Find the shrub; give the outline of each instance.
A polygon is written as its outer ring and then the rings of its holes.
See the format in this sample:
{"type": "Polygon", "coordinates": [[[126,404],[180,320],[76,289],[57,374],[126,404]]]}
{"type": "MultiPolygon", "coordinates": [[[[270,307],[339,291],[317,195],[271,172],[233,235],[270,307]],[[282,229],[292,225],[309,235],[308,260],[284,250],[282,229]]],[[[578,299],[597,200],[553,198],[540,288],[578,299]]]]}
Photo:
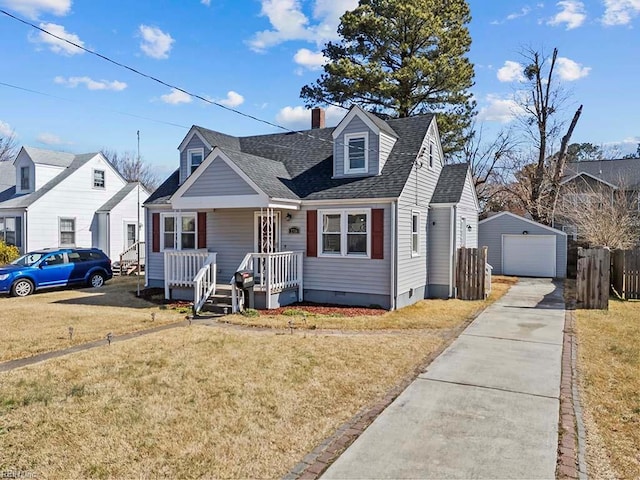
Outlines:
{"type": "Polygon", "coordinates": [[[3,242],[5,241],[0,240],[0,265],[5,265],[10,263],[16,259],[20,256],[18,248],[12,245],[8,245],[3,242]]]}

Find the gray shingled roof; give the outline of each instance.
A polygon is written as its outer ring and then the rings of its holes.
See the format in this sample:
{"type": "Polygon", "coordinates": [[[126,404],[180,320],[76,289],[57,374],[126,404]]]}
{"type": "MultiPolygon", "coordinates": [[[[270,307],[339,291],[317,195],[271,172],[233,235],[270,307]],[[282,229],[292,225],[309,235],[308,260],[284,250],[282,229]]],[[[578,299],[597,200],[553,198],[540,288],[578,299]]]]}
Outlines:
{"type": "Polygon", "coordinates": [[[76,156],[72,153],[52,151],[33,147],[24,146],[22,148],[29,156],[34,163],[52,166],[63,167],[68,167],[74,160],[76,156]]]}
{"type": "MultiPolygon", "coordinates": [[[[367,177],[333,178],[333,141],[332,134],[335,128],[312,129],[303,131],[243,137],[237,138],[239,148],[231,148],[220,145],[224,142],[228,145],[234,144],[233,137],[199,127],[198,131],[213,145],[217,145],[259,186],[270,196],[280,198],[310,200],[334,200],[357,198],[394,198],[399,197],[410,173],[423,140],[434,117],[430,114],[404,118],[377,121],[387,125],[385,130],[398,137],[380,175],[367,177]]],[[[144,204],[167,204],[170,197],[178,189],[179,173],[175,172],[144,204]]]]}
{"type": "Polygon", "coordinates": [[[97,210],[97,212],[110,212],[114,208],[133,190],[134,190],[137,184],[136,182],[129,182],[119,191],[114,195],[97,210]]]}
{"type": "Polygon", "coordinates": [[[445,165],[441,172],[431,200],[431,204],[454,203],[459,203],[463,192],[467,174],[469,167],[468,163],[453,164],[445,165]]]}
{"type": "Polygon", "coordinates": [[[15,195],[15,189],[16,177],[15,168],[12,161],[2,161],[0,164],[0,203],[10,198],[15,195]]]}
{"type": "Polygon", "coordinates": [[[207,129],[199,126],[194,125],[194,127],[202,136],[212,147],[219,147],[225,149],[229,149],[233,150],[240,151],[240,147],[239,138],[235,137],[225,134],[207,129]]]}
{"type": "Polygon", "coordinates": [[[353,108],[357,108],[363,113],[382,131],[388,134],[397,138],[398,136],[396,132],[390,127],[388,123],[376,115],[365,110],[358,106],[354,106],[353,108]]]}
{"type": "Polygon", "coordinates": [[[573,162],[567,164],[565,171],[565,179],[580,173],[587,173],[596,178],[601,179],[608,183],[619,186],[635,189],[640,187],[640,158],[633,158],[629,159],[621,159],[573,162]]]}

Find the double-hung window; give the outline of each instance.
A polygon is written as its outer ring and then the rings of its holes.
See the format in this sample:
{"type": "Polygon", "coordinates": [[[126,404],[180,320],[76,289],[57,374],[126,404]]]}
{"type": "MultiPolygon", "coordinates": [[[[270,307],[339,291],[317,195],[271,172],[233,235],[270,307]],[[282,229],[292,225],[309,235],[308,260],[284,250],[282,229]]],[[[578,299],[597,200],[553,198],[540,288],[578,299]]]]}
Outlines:
{"type": "Polygon", "coordinates": [[[189,167],[189,174],[193,173],[202,162],[204,155],[204,148],[198,148],[196,149],[187,149],[187,159],[189,167]]]}
{"type": "Polygon", "coordinates": [[[20,187],[22,191],[25,191],[30,189],[30,167],[26,166],[27,167],[21,167],[20,170],[20,187]]]}
{"type": "Polygon", "coordinates": [[[418,256],[420,253],[420,214],[417,210],[412,212],[411,248],[412,256],[418,256]]]}
{"type": "Polygon", "coordinates": [[[75,218],[59,218],[60,246],[75,246],[76,238],[75,218]]]}
{"type": "Polygon", "coordinates": [[[21,247],[22,242],[21,217],[0,217],[0,240],[6,244],[21,247]]]}
{"type": "Polygon", "coordinates": [[[161,250],[191,250],[196,249],[197,230],[196,213],[176,213],[174,214],[163,214],[161,224],[161,237],[162,241],[161,250]]]}
{"type": "Polygon", "coordinates": [[[370,253],[370,224],[371,210],[328,210],[320,211],[319,220],[321,224],[319,230],[320,237],[319,242],[321,246],[320,250],[321,256],[352,256],[369,258],[370,253]]]}
{"type": "Polygon", "coordinates": [[[105,171],[103,170],[93,170],[93,187],[95,188],[104,189],[105,187],[105,171]]]}
{"type": "Polygon", "coordinates": [[[352,134],[346,134],[344,138],[345,143],[344,156],[344,174],[368,173],[368,133],[354,133],[352,134]]]}

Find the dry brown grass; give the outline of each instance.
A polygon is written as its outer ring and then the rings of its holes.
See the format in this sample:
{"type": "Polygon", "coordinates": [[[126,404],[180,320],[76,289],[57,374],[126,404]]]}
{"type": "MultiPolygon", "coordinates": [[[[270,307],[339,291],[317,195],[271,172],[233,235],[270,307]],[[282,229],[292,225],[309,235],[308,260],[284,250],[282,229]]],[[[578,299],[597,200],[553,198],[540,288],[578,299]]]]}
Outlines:
{"type": "Polygon", "coordinates": [[[184,315],[172,310],[162,309],[157,305],[135,297],[132,293],[136,290],[136,279],[132,277],[123,277],[110,280],[104,287],[97,289],[90,288],[43,291],[24,298],[0,297],[0,361],[31,356],[43,352],[66,348],[78,344],[102,338],[110,331],[115,335],[139,330],[166,323],[177,322],[184,319],[184,315]],[[74,328],[73,339],[69,340],[69,326],[74,328]],[[155,312],[155,322],[150,316],[155,312]]]}
{"type": "Polygon", "coordinates": [[[235,324],[274,328],[288,328],[291,320],[295,328],[355,330],[445,329],[457,325],[461,319],[466,319],[474,316],[496,300],[505,294],[510,287],[517,282],[517,278],[513,277],[493,276],[492,293],[486,301],[465,301],[454,299],[443,300],[437,299],[424,300],[407,307],[381,315],[348,317],[312,315],[267,315],[263,313],[255,318],[241,315],[232,315],[224,317],[223,321],[235,324]]]}
{"type": "Polygon", "coordinates": [[[576,310],[579,361],[588,439],[587,453],[591,477],[596,478],[611,478],[609,468],[613,469],[617,478],[640,478],[640,302],[626,302],[610,300],[608,311],[576,310]],[[604,449],[604,455],[599,450],[598,446],[604,449]],[[601,461],[604,456],[608,461],[601,461]]]}
{"type": "Polygon", "coordinates": [[[0,375],[0,469],[33,472],[39,478],[136,478],[140,477],[279,478],[348,418],[383,394],[445,341],[439,332],[384,335],[323,335],[314,333],[286,335],[259,332],[225,331],[205,326],[191,326],[145,336],[0,375]]]}

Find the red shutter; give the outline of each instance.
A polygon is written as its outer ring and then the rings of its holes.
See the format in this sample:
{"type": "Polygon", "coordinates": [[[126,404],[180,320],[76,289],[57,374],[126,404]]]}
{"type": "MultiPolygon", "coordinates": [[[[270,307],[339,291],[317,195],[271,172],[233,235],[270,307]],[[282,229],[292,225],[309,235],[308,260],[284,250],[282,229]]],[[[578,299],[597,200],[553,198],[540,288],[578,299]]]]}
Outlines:
{"type": "Polygon", "coordinates": [[[308,210],[307,213],[307,257],[317,257],[317,245],[318,241],[317,236],[317,210],[308,210]]]}
{"type": "Polygon", "coordinates": [[[197,230],[198,234],[197,243],[197,248],[202,249],[207,248],[206,235],[207,237],[206,224],[206,220],[207,216],[206,212],[198,212],[197,217],[197,230]]]}
{"type": "Polygon", "coordinates": [[[384,209],[372,209],[372,219],[371,223],[372,227],[371,254],[372,259],[384,259],[384,209]]]}
{"type": "Polygon", "coordinates": [[[152,213],[152,252],[160,252],[160,213],[152,213]]]}

